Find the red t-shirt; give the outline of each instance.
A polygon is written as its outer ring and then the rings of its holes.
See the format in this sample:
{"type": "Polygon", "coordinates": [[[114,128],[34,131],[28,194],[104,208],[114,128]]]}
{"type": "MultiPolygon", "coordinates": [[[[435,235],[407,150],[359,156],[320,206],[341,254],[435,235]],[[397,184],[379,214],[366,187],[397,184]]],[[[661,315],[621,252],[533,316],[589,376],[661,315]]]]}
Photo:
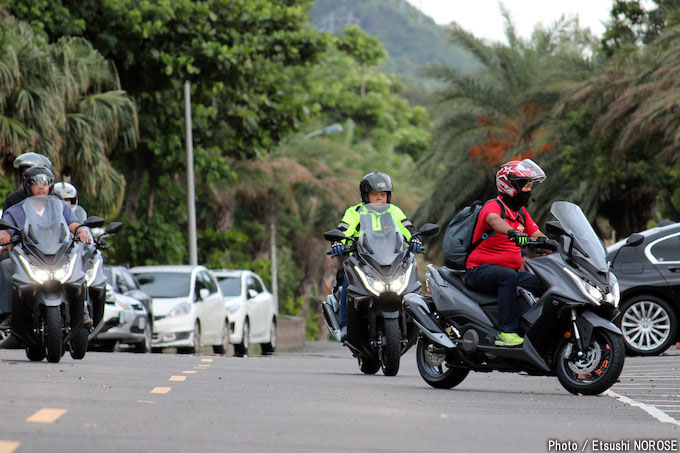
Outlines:
{"type": "MultiPolygon", "coordinates": [[[[483,240],[470,254],[466,262],[467,269],[485,264],[492,264],[519,270],[521,266],[521,249],[504,234],[496,233],[483,240]]],[[[512,210],[498,196],[497,198],[505,208],[505,221],[513,228],[530,236],[539,229],[524,207],[522,208],[524,219],[524,226],[518,213],[512,210]]],[[[492,229],[485,220],[489,214],[495,213],[501,216],[501,208],[498,202],[490,199],[483,207],[479,214],[473,237],[473,243],[481,238],[483,234],[492,229]]]]}

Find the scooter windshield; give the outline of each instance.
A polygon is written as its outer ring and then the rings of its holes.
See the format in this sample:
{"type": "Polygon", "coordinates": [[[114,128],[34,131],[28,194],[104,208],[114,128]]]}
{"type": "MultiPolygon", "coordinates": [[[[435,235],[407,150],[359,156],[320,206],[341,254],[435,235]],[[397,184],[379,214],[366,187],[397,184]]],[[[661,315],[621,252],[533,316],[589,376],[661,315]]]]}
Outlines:
{"type": "Polygon", "coordinates": [[[598,271],[604,273],[608,273],[608,266],[605,247],[596,234],[580,207],[572,203],[564,201],[554,202],[551,208],[551,212],[559,221],[567,232],[573,236],[574,240],[574,252],[579,254],[593,266],[598,271]]]}
{"type": "Polygon", "coordinates": [[[365,204],[359,211],[360,219],[360,223],[359,230],[360,234],[357,244],[357,250],[364,254],[368,254],[376,263],[382,266],[389,266],[395,261],[396,255],[400,254],[404,247],[405,242],[402,234],[399,228],[398,221],[394,212],[390,208],[390,204],[382,203],[365,204]]]}
{"type": "Polygon", "coordinates": [[[33,196],[24,200],[22,207],[26,218],[22,234],[24,243],[37,250],[45,255],[55,255],[63,246],[69,242],[69,230],[63,215],[63,202],[54,196],[33,196]]]}

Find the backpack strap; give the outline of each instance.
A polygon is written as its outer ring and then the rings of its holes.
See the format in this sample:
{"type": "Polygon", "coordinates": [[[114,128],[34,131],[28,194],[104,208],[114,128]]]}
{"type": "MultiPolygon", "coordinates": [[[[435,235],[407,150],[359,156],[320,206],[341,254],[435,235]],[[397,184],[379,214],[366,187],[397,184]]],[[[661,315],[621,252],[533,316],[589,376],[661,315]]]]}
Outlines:
{"type": "MultiPolygon", "coordinates": [[[[492,229],[488,229],[490,230],[485,231],[479,239],[471,244],[467,252],[469,254],[484,240],[494,235],[496,231],[492,229]]],[[[496,198],[489,200],[483,205],[491,201],[496,201],[500,207],[501,211],[501,218],[504,219],[506,218],[506,213],[505,208],[501,202],[496,198]]]]}

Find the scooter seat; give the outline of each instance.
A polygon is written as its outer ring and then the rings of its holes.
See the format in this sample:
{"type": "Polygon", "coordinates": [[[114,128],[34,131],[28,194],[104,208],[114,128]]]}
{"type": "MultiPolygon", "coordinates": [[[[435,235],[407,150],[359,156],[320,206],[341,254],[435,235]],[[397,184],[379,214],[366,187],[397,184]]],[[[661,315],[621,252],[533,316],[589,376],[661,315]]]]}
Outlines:
{"type": "Polygon", "coordinates": [[[467,295],[481,306],[494,305],[498,304],[496,296],[491,295],[475,291],[467,287],[463,280],[465,274],[465,270],[456,270],[446,267],[440,267],[438,271],[442,278],[453,285],[460,291],[467,295]]]}

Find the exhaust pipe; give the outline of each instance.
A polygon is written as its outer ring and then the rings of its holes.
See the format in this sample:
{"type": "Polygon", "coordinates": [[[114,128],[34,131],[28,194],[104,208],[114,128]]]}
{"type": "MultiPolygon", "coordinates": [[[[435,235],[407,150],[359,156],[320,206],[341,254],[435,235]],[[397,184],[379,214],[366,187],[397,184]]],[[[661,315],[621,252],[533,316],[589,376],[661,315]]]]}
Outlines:
{"type": "Polygon", "coordinates": [[[451,349],[456,347],[448,336],[437,324],[431,317],[431,313],[429,308],[423,297],[413,294],[408,294],[404,296],[403,302],[406,312],[413,318],[415,323],[423,333],[432,341],[444,347],[451,349]]]}
{"type": "Polygon", "coordinates": [[[339,305],[334,295],[331,294],[327,296],[326,300],[322,304],[323,311],[324,315],[324,319],[328,330],[331,335],[336,341],[341,342],[341,330],[339,326],[337,318],[335,314],[336,308],[339,309],[339,305]]]}

